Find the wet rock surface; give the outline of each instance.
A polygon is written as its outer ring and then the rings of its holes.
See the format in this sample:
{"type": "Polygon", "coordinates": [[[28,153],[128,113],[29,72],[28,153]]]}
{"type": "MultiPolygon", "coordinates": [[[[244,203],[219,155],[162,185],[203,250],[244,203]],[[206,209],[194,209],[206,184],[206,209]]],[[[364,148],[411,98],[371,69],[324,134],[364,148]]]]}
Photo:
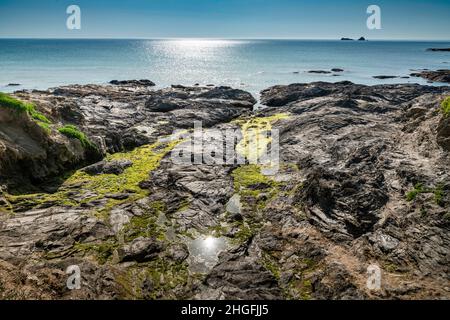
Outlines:
{"type": "Polygon", "coordinates": [[[450,70],[446,69],[442,69],[440,70],[432,71],[428,70],[424,70],[420,72],[417,72],[410,74],[413,77],[421,77],[428,80],[435,82],[439,82],[450,83],[450,70]]]}
{"type": "Polygon", "coordinates": [[[317,74],[330,74],[331,72],[332,71],[320,70],[312,70],[308,71],[308,73],[317,74]]]}
{"type": "Polygon", "coordinates": [[[450,52],[450,48],[431,48],[427,49],[427,51],[445,51],[450,52]]]}
{"type": "MultiPolygon", "coordinates": [[[[348,82],[297,84],[269,88],[260,94],[265,108],[253,113],[254,98],[247,92],[226,87],[191,87],[175,86],[155,91],[137,81],[107,86],[90,85],[62,87],[46,91],[18,92],[15,96],[26,101],[33,101],[41,112],[51,117],[53,125],[75,124],[85,133],[103,155],[103,159],[89,161],[81,156],[74,161],[75,171],[67,170],[56,182],[50,179],[35,185],[33,191],[19,192],[5,181],[0,182],[0,297],[12,299],[182,299],[370,299],[449,298],[450,206],[448,119],[440,111],[440,102],[450,94],[449,87],[398,85],[363,86],[348,82]],[[212,155],[221,157],[221,141],[215,139],[227,130],[238,130],[235,148],[247,160],[254,158],[245,148],[255,128],[258,133],[279,129],[280,167],[274,174],[266,175],[263,166],[247,162],[226,164],[209,162],[200,148],[193,148],[190,142],[195,121],[202,121],[208,143],[202,147],[212,155]],[[68,290],[66,269],[74,264],[80,268],[83,284],[79,290],[68,290]],[[382,273],[381,288],[373,291],[367,286],[368,268],[377,265],[382,273]],[[192,159],[203,159],[196,164],[175,162],[172,154],[184,155],[191,152],[192,159]]],[[[1,151],[2,160],[12,150],[28,144],[10,138],[8,148],[1,151]]],[[[26,155],[37,169],[44,165],[51,153],[42,156],[42,162],[35,161],[34,148],[26,155]]],[[[39,143],[56,136],[64,144],[77,144],[52,131],[48,139],[43,132],[39,143]]],[[[11,162],[11,169],[20,170],[19,162],[11,162]]],[[[50,177],[31,170],[29,175],[50,177]]]]}

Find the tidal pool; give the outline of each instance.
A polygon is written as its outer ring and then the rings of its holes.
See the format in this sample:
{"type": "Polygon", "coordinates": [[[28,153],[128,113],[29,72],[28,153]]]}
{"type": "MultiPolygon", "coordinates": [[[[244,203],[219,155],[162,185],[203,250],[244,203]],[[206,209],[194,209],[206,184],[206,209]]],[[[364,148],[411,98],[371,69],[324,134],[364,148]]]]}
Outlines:
{"type": "Polygon", "coordinates": [[[188,260],[189,264],[189,268],[191,272],[200,273],[205,273],[209,271],[216,265],[218,261],[218,257],[220,253],[228,248],[229,244],[227,239],[223,237],[201,236],[201,237],[191,240],[187,243],[190,254],[188,260]]]}

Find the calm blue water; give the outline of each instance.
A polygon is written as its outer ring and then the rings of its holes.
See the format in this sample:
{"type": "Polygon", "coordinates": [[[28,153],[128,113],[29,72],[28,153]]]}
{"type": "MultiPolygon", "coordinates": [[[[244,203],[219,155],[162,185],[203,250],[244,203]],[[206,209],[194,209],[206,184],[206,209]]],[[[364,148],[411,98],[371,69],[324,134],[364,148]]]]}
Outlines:
{"type": "Polygon", "coordinates": [[[426,52],[428,47],[450,47],[450,42],[403,42],[381,41],[358,42],[334,41],[242,40],[9,40],[2,39],[0,43],[0,91],[9,91],[24,89],[43,89],[66,84],[105,83],[113,79],[134,79],[147,78],[157,83],[160,87],[176,84],[192,85],[196,83],[205,84],[228,85],[255,93],[274,84],[287,84],[297,82],[349,80],[358,83],[367,84],[408,82],[427,83],[419,78],[407,79],[381,80],[372,79],[373,75],[388,75],[405,76],[411,73],[410,69],[426,68],[431,69],[450,68],[450,52],[426,52]],[[314,69],[328,70],[336,67],[346,69],[339,77],[328,75],[313,75],[305,72],[314,69]],[[20,83],[21,87],[8,87],[7,83],[20,83]]]}

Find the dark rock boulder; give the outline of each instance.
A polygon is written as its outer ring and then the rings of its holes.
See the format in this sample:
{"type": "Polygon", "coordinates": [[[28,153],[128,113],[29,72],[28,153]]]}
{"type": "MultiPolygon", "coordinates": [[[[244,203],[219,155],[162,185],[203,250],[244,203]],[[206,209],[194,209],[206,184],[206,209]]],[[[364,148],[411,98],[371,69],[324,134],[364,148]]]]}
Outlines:
{"type": "Polygon", "coordinates": [[[147,101],[146,106],[147,109],[154,112],[168,112],[176,110],[181,109],[181,110],[190,108],[189,107],[189,103],[187,101],[180,99],[175,98],[165,99],[161,99],[157,98],[159,99],[151,99],[147,101]]]}
{"type": "MultiPolygon", "coordinates": [[[[392,272],[382,268],[384,274],[418,270],[420,287],[430,286],[426,296],[434,293],[443,296],[449,295],[431,283],[445,278],[448,268],[444,266],[450,238],[447,231],[448,185],[449,178],[446,172],[449,165],[448,140],[448,120],[438,111],[442,101],[450,92],[449,86],[436,87],[404,84],[367,86],[357,85],[348,82],[331,84],[319,82],[275,87],[262,91],[262,101],[270,107],[261,112],[265,115],[289,112],[290,118],[277,123],[276,127],[280,132],[281,158],[283,162],[296,163],[301,169],[302,181],[292,200],[304,215],[303,220],[320,232],[318,239],[328,238],[334,243],[348,243],[351,254],[358,260],[367,262],[374,256],[392,264],[392,272]],[[425,245],[427,254],[422,253],[425,245]]],[[[344,261],[345,252],[341,251],[335,256],[329,252],[325,254],[329,260],[335,262],[324,267],[311,279],[314,297],[336,297],[341,294],[359,298],[365,295],[352,279],[355,275],[344,261]],[[326,270],[340,270],[341,277],[334,277],[326,270]]],[[[386,292],[378,293],[375,297],[412,296],[422,295],[415,289],[408,287],[406,283],[401,286],[385,283],[386,292]]],[[[283,224],[279,214],[287,215],[289,205],[285,205],[286,198],[268,207],[266,219],[270,219],[272,225],[283,224]]],[[[274,231],[272,242],[283,237],[274,231]]],[[[293,237],[286,236],[285,241],[293,241],[293,237]]],[[[280,247],[279,240],[271,249],[280,247]]],[[[308,241],[315,237],[308,233],[308,241]]],[[[307,227],[300,232],[307,234],[307,227]]]]}
{"type": "Polygon", "coordinates": [[[192,88],[181,86],[172,86],[173,91],[161,91],[160,94],[150,98],[146,103],[146,108],[152,111],[159,112],[168,112],[170,111],[197,108],[210,105],[211,106],[221,103],[228,103],[235,107],[251,109],[256,102],[255,98],[247,92],[229,87],[214,87],[210,89],[203,89],[195,87],[196,91],[192,88]]]}
{"type": "MultiPolygon", "coordinates": [[[[373,102],[367,106],[374,107],[377,105],[382,105],[384,101],[390,101],[390,105],[397,105],[425,94],[430,93],[440,94],[446,91],[444,88],[429,86],[423,86],[412,84],[388,85],[367,86],[355,84],[349,81],[335,82],[337,83],[318,82],[298,84],[294,84],[283,86],[274,86],[261,91],[261,103],[271,107],[287,106],[293,102],[307,101],[311,99],[327,96],[340,95],[351,96],[369,102],[373,102]]],[[[384,104],[389,109],[393,109],[385,103],[384,104]]]]}
{"type": "Polygon", "coordinates": [[[308,177],[303,190],[301,202],[308,205],[312,221],[321,224],[326,228],[331,228],[330,231],[343,233],[343,235],[350,235],[353,237],[358,237],[370,231],[374,225],[380,218],[378,210],[384,206],[388,200],[387,191],[384,186],[384,177],[376,174],[372,177],[366,176],[363,180],[344,172],[335,172],[331,173],[321,168],[314,172],[308,177]]]}
{"type": "Polygon", "coordinates": [[[114,80],[110,81],[110,84],[114,85],[131,86],[138,86],[151,87],[156,85],[155,83],[149,80],[145,79],[141,80],[124,80],[118,81],[120,80],[114,80]]]}
{"type": "Polygon", "coordinates": [[[158,256],[158,255],[164,248],[163,244],[156,239],[150,238],[139,237],[127,245],[118,250],[119,256],[120,261],[125,262],[130,261],[143,262],[152,260],[158,256]]]}
{"type": "Polygon", "coordinates": [[[180,263],[184,261],[188,258],[189,254],[189,252],[188,248],[186,244],[177,244],[170,246],[167,251],[167,253],[168,257],[178,263],[180,263]]]}
{"type": "Polygon", "coordinates": [[[419,72],[410,74],[410,76],[415,77],[421,77],[428,80],[435,82],[441,82],[450,83],[450,70],[446,69],[439,69],[441,70],[431,71],[426,70],[419,72]]]}
{"type": "Polygon", "coordinates": [[[432,51],[439,52],[437,51],[445,52],[449,52],[450,50],[450,48],[428,48],[427,51],[432,51]]]}
{"type": "Polygon", "coordinates": [[[393,79],[398,78],[397,76],[383,75],[379,75],[377,76],[373,76],[373,78],[378,79],[393,79]]]}
{"type": "Polygon", "coordinates": [[[212,89],[201,93],[197,95],[197,98],[210,99],[219,99],[237,101],[245,101],[251,104],[255,104],[256,100],[251,94],[245,91],[224,86],[219,86],[221,87],[216,87],[212,89]]]}
{"type": "Polygon", "coordinates": [[[132,165],[132,162],[129,160],[127,160],[123,159],[125,160],[103,161],[99,162],[84,168],[82,170],[87,173],[92,175],[101,174],[114,174],[118,175],[122,173],[124,170],[132,165]]]}
{"type": "Polygon", "coordinates": [[[251,257],[245,255],[243,251],[236,251],[238,252],[228,253],[222,256],[222,262],[215,267],[208,275],[205,281],[209,288],[206,292],[201,293],[196,297],[203,300],[209,296],[222,297],[226,299],[272,300],[281,298],[281,292],[277,285],[277,282],[273,275],[260,264],[251,257]]]}
{"type": "Polygon", "coordinates": [[[295,101],[308,98],[324,96],[331,92],[327,88],[323,88],[319,86],[310,86],[306,84],[293,84],[286,86],[275,86],[265,90],[261,91],[261,103],[270,106],[282,106],[295,101]]]}
{"type": "Polygon", "coordinates": [[[440,146],[446,151],[450,151],[450,117],[445,117],[443,116],[441,120],[439,122],[437,129],[437,141],[440,146]]]}

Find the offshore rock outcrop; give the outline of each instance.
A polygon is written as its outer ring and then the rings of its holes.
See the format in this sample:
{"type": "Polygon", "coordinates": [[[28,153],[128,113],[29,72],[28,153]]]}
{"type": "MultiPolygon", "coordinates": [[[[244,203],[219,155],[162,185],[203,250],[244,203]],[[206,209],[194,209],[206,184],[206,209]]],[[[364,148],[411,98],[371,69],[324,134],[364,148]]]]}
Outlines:
{"type": "Polygon", "coordinates": [[[450,52],[450,48],[430,48],[426,50],[428,51],[432,51],[439,52],[437,51],[446,52],[450,52]]]}
{"type": "Polygon", "coordinates": [[[416,77],[421,77],[430,81],[437,82],[450,83],[450,70],[446,69],[441,69],[435,71],[425,70],[418,72],[417,72],[410,74],[411,76],[416,77]]]}
{"type": "MultiPolygon", "coordinates": [[[[4,186],[0,199],[0,298],[151,299],[363,299],[450,298],[448,283],[450,242],[450,192],[448,134],[448,119],[440,111],[440,102],[450,94],[450,88],[413,85],[362,86],[347,82],[332,83],[318,82],[271,87],[261,93],[262,103],[268,107],[252,113],[255,100],[249,93],[226,87],[174,87],[158,90],[137,84],[69,86],[46,91],[20,92],[15,96],[32,102],[56,123],[77,125],[97,146],[104,158],[57,181],[47,180],[38,193],[22,194],[4,186]],[[169,155],[193,151],[193,160],[202,155],[201,150],[192,148],[189,140],[194,121],[202,121],[208,141],[205,149],[221,157],[221,144],[214,137],[229,129],[239,129],[236,150],[242,150],[251,137],[249,130],[256,129],[259,133],[278,128],[280,137],[280,167],[276,175],[265,175],[262,166],[255,164],[177,163],[169,155]],[[68,290],[66,267],[79,265],[83,283],[79,290],[68,290]],[[381,270],[381,289],[372,291],[367,286],[367,267],[376,264],[381,270]]],[[[243,151],[242,156],[252,159],[253,155],[243,151]]]]}
{"type": "MultiPolygon", "coordinates": [[[[400,272],[405,280],[411,275],[405,294],[415,292],[419,295],[425,293],[424,287],[433,286],[426,282],[448,281],[448,264],[449,242],[448,233],[449,187],[450,179],[446,168],[450,165],[448,154],[439,144],[438,123],[446,122],[439,110],[440,103],[448,93],[448,87],[439,88],[414,85],[384,85],[368,87],[342,82],[334,84],[320,83],[273,87],[263,92],[262,97],[264,103],[275,108],[264,113],[287,111],[294,115],[282,126],[281,145],[290,146],[282,151],[282,159],[287,162],[297,161],[305,178],[301,189],[293,199],[303,208],[309,222],[335,243],[347,242],[347,248],[356,258],[364,260],[382,259],[384,264],[400,272]]],[[[386,295],[396,295],[387,289],[386,295]]]]}

